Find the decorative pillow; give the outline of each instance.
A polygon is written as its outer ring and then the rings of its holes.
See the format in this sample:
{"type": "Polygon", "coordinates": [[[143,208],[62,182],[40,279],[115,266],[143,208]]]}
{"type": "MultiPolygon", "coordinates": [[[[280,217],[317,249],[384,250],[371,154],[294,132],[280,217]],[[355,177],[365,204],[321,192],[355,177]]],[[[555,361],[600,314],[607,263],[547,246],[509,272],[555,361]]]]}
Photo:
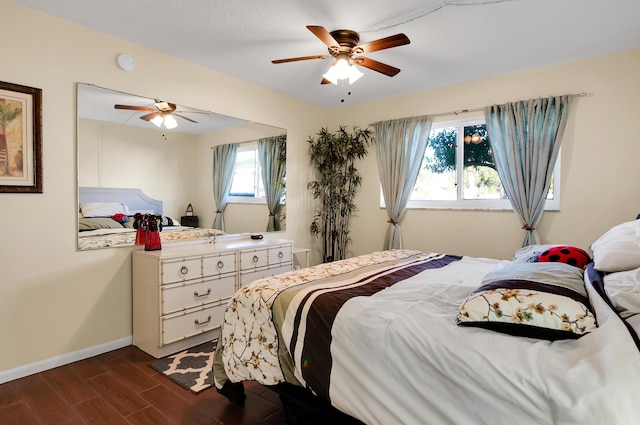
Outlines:
{"type": "Polygon", "coordinates": [[[115,214],[111,217],[112,219],[113,220],[119,223],[123,224],[129,221],[129,217],[126,214],[118,213],[116,214],[115,214]]]}
{"type": "Polygon", "coordinates": [[[561,262],[581,269],[585,268],[587,264],[591,262],[591,258],[587,252],[577,247],[571,246],[556,246],[548,249],[538,255],[536,261],[539,262],[561,262]]]}
{"type": "Polygon", "coordinates": [[[110,218],[98,217],[94,218],[81,218],[78,220],[79,226],[79,231],[84,231],[100,229],[110,229],[123,228],[123,226],[119,223],[110,218]]]}
{"type": "Polygon", "coordinates": [[[603,279],[605,292],[611,301],[614,307],[621,317],[627,318],[640,313],[640,268],[632,270],[613,273],[605,275],[603,279]]]}
{"type": "Polygon", "coordinates": [[[479,327],[505,333],[512,335],[551,340],[564,339],[575,339],[593,330],[597,327],[594,315],[591,310],[584,284],[583,270],[563,263],[524,263],[511,264],[486,274],[482,281],[481,286],[468,297],[460,308],[457,317],[457,325],[479,327]]]}
{"type": "Polygon", "coordinates": [[[512,262],[534,262],[541,253],[549,249],[561,245],[557,244],[546,244],[542,245],[529,245],[521,248],[517,250],[514,254],[512,262]]]}
{"type": "Polygon", "coordinates": [[[594,261],[594,267],[598,270],[604,272],[620,272],[635,269],[640,267],[640,220],[636,220],[617,225],[613,227],[601,236],[591,245],[594,261]]]}
{"type": "Polygon", "coordinates": [[[96,202],[92,202],[88,203],[80,203],[80,210],[83,216],[87,218],[96,217],[111,217],[116,214],[120,213],[121,214],[130,215],[126,204],[120,203],[96,202]]]}

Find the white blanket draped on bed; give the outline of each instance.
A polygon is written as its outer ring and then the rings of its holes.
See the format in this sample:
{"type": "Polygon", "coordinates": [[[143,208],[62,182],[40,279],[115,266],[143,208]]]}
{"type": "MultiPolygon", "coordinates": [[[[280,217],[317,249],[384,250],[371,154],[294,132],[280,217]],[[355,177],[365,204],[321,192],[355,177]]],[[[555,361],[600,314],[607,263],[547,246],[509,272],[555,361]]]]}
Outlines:
{"type": "MultiPolygon", "coordinates": [[[[457,326],[455,318],[460,306],[471,292],[478,287],[483,274],[509,263],[497,260],[465,257],[444,266],[423,271],[370,296],[352,298],[339,309],[331,328],[331,365],[329,398],[336,407],[370,425],[411,424],[631,424],[640,423],[640,354],[628,330],[589,284],[587,289],[600,328],[576,340],[548,341],[508,335],[489,330],[457,326]]],[[[226,374],[231,381],[255,379],[267,385],[284,381],[277,355],[278,340],[271,319],[271,306],[279,291],[300,282],[300,275],[293,273],[282,278],[265,279],[236,294],[225,320],[221,342],[226,374]],[[270,282],[275,283],[279,290],[267,290],[269,296],[261,297],[270,282]],[[249,335],[239,336],[240,329],[249,329],[249,335]],[[245,308],[258,305],[266,307],[258,310],[245,308]],[[260,339],[263,349],[257,348],[256,339],[260,339]],[[242,361],[243,352],[248,354],[248,361],[242,361]]],[[[282,339],[289,345],[299,328],[285,326],[282,339]]],[[[303,358],[294,356],[296,376],[302,377],[305,366],[303,358]]],[[[291,320],[296,302],[292,302],[285,323],[291,320]]],[[[336,284],[334,276],[328,284],[336,284]]]]}

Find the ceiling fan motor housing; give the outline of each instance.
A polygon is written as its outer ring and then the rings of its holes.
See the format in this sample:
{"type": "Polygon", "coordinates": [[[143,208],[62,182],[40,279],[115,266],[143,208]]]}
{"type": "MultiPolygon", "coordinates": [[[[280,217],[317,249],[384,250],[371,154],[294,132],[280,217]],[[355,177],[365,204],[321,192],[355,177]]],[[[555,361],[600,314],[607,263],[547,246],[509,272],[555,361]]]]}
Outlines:
{"type": "Polygon", "coordinates": [[[339,44],[339,46],[329,46],[328,50],[331,55],[335,57],[341,53],[346,53],[350,55],[358,52],[352,50],[358,45],[360,38],[359,34],[357,32],[350,30],[341,29],[330,32],[330,34],[339,44]]]}

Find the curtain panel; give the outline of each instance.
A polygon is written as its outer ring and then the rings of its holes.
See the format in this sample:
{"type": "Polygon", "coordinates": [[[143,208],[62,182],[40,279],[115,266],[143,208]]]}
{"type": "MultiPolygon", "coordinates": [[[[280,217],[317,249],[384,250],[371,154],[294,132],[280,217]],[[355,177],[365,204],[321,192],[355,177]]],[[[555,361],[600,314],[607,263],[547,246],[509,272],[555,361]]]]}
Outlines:
{"type": "Polygon", "coordinates": [[[513,209],[520,217],[525,234],[522,246],[530,245],[539,243],[539,236],[535,229],[543,214],[546,197],[549,190],[552,174],[557,158],[566,124],[568,113],[573,95],[534,99],[489,106],[484,109],[486,123],[497,171],[513,209]]]}
{"type": "Polygon", "coordinates": [[[400,225],[406,210],[406,206],[416,182],[427,145],[433,120],[432,116],[420,116],[386,121],[377,122],[372,125],[376,133],[377,158],[382,190],[389,223],[386,234],[383,249],[389,249],[402,248],[402,237],[400,225]]]}
{"type": "Polygon", "coordinates": [[[236,156],[238,144],[227,144],[216,146],[213,150],[213,196],[216,207],[215,216],[212,228],[224,231],[225,229],[223,215],[224,210],[226,207],[228,198],[235,169],[236,156]]]}
{"type": "Polygon", "coordinates": [[[281,230],[280,214],[281,212],[281,200],[284,194],[285,189],[286,157],[286,135],[259,139],[257,143],[258,158],[261,166],[261,175],[265,191],[265,196],[269,214],[266,231],[277,231],[281,230]]]}

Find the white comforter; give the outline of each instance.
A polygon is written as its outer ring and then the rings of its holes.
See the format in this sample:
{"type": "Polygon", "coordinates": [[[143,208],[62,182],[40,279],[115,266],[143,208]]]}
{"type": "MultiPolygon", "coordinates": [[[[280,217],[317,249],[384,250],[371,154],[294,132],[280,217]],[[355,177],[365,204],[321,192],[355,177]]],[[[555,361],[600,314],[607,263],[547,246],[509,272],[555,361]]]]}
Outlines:
{"type": "MultiPolygon", "coordinates": [[[[600,326],[597,330],[577,340],[548,341],[512,336],[488,330],[456,326],[455,319],[458,309],[468,295],[478,287],[482,275],[504,263],[496,260],[465,257],[442,268],[428,270],[371,296],[350,299],[340,310],[333,323],[331,350],[332,359],[330,399],[336,407],[370,425],[413,424],[564,424],[640,424],[640,354],[623,322],[615,315],[588,283],[587,289],[600,326]]],[[[237,307],[252,302],[233,299],[234,313],[225,317],[222,339],[223,346],[229,342],[229,329],[239,330],[232,317],[241,316],[244,329],[259,329],[263,336],[270,312],[263,318],[237,307]]],[[[227,370],[227,375],[258,380],[270,384],[283,381],[282,373],[271,374],[252,362],[244,369],[240,361],[227,370]]],[[[272,370],[277,369],[278,360],[260,351],[261,364],[270,363],[272,370]]],[[[226,354],[233,353],[233,344],[229,344],[226,354]]]]}

